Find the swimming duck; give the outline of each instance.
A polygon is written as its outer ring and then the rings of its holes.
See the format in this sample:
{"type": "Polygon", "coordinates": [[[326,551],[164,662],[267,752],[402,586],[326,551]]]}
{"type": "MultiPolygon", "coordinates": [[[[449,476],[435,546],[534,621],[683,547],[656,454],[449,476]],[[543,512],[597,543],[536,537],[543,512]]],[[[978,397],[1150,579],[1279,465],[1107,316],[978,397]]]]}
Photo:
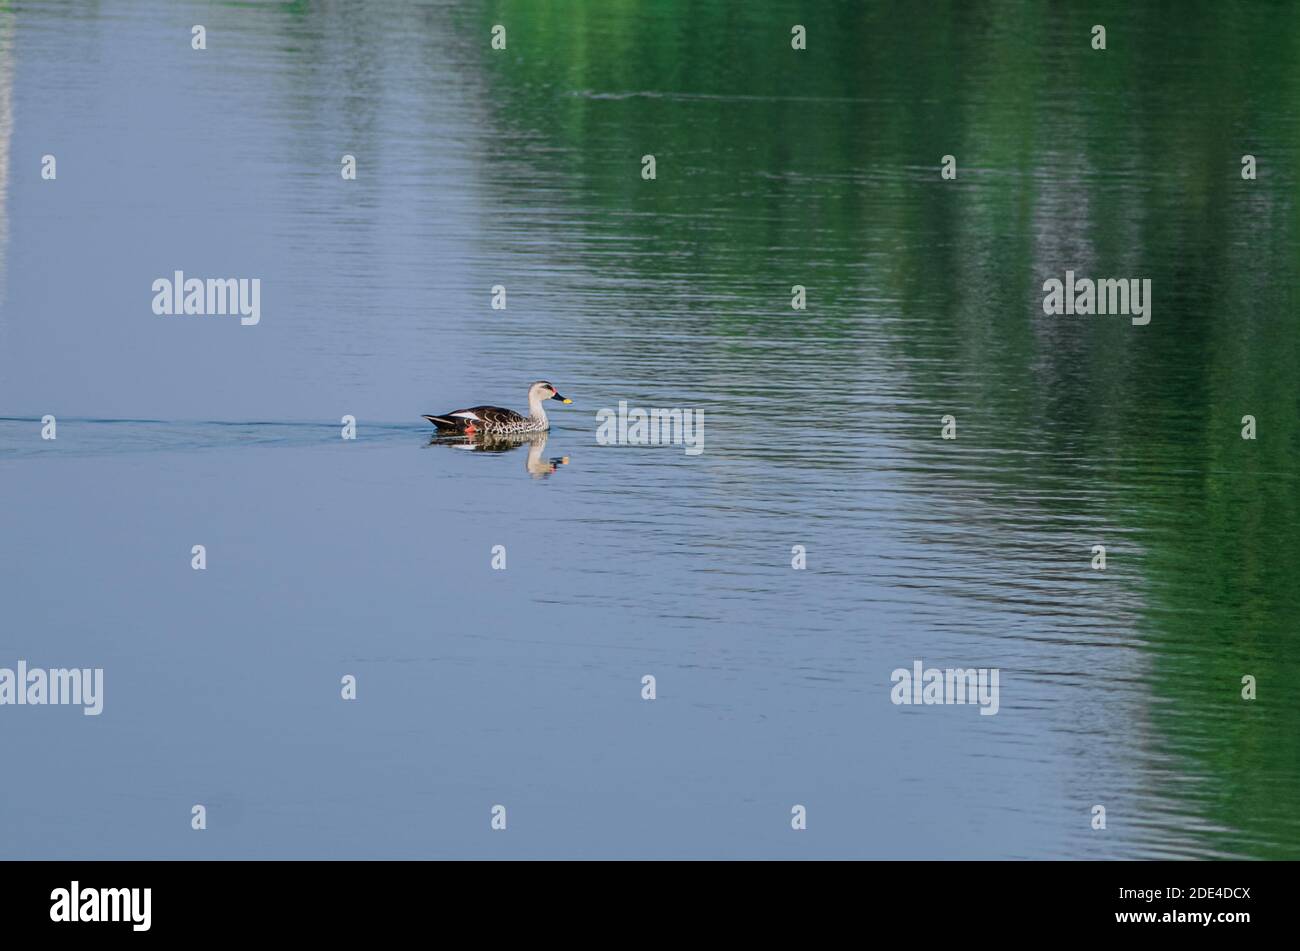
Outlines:
{"type": "Polygon", "coordinates": [[[549,429],[549,422],[542,405],[543,401],[549,399],[558,400],[565,404],[571,404],[572,400],[561,396],[548,381],[539,381],[532,384],[528,391],[529,416],[525,417],[512,410],[491,406],[481,406],[451,411],[438,416],[426,415],[422,417],[435,425],[440,432],[470,436],[480,433],[491,435],[505,435],[543,432],[549,429]]]}

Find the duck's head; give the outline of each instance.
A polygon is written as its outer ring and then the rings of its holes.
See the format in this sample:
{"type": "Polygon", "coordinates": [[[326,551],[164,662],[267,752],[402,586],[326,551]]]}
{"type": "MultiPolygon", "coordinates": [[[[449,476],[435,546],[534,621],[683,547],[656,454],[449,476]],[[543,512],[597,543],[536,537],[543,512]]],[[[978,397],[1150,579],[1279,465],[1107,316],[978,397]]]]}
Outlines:
{"type": "Polygon", "coordinates": [[[529,397],[530,401],[534,399],[539,400],[551,399],[558,400],[565,404],[572,404],[571,400],[560,395],[553,385],[546,381],[538,381],[531,385],[529,391],[529,397]]]}

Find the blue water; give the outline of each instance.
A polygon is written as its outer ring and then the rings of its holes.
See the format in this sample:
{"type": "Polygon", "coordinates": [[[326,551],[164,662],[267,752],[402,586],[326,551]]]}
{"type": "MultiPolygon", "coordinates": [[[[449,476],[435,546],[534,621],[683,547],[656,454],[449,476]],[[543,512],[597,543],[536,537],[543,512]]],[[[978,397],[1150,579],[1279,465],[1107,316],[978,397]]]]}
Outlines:
{"type": "MultiPolygon", "coordinates": [[[[1296,115],[1264,98],[1251,125],[1276,151],[1255,198],[1186,196],[1196,176],[1167,156],[1171,179],[1134,179],[1134,158],[1062,157],[1063,141],[1097,144],[1129,109],[1174,125],[1160,141],[1198,141],[1197,49],[1169,51],[1149,99],[1117,104],[1102,74],[1045,69],[1070,23],[1025,19],[1034,50],[1003,25],[917,34],[917,23],[829,4],[813,23],[830,59],[786,74],[768,67],[767,21],[788,47],[787,5],[747,4],[725,55],[703,54],[673,6],[580,5],[551,19],[530,4],[238,5],[135,1],[96,6],[28,2],[0,7],[0,272],[0,665],[103,667],[104,713],[87,718],[75,707],[0,706],[0,858],[728,857],[1017,858],[1296,855],[1296,717],[1276,701],[1294,674],[1295,592],[1283,583],[1297,525],[1295,442],[1243,443],[1235,420],[1252,409],[1285,434],[1293,407],[1295,235],[1287,217],[1296,115]],[[1169,287],[1151,326],[1043,324],[1036,282],[1092,262],[1169,287]],[[574,405],[553,405],[546,445],[492,453],[432,442],[421,415],[484,402],[520,409],[534,379],[551,379],[574,405]],[[192,276],[261,278],[262,321],[153,315],[151,281],[179,269],[192,276]],[[920,658],[927,666],[1000,668],[1000,709],[893,706],[890,673],[920,658]],[[596,413],[619,404],[703,409],[705,447],[598,445],[596,413]],[[954,128],[964,136],[960,190],[937,193],[934,167],[954,128]],[[973,77],[940,96],[907,63],[940,75],[955,60],[973,77]],[[1182,265],[1223,255],[1221,298],[1182,265]],[[512,23],[511,53],[491,60],[486,31],[500,16],[512,23]],[[1242,708],[1236,681],[1253,671],[1268,685],[1257,708],[1242,708]],[[1226,212],[1273,201],[1274,233],[1226,212]],[[1050,142],[1031,149],[1020,116],[1041,122],[1050,142]],[[659,180],[640,181],[640,155],[659,152],[659,180]],[[809,312],[790,311],[791,284],[809,286],[809,312]],[[1056,85],[1028,104],[1016,98],[1046,75],[1056,85]],[[208,50],[189,49],[191,24],[208,26],[208,50]],[[340,179],[341,154],[358,155],[358,180],[340,179]],[[39,178],[44,153],[58,155],[58,180],[39,178]],[[1099,540],[1110,549],[1105,573],[1088,567],[1099,540]],[[960,438],[940,440],[940,416],[952,412],[960,438]],[[790,829],[793,805],[808,807],[807,831],[790,829]],[[494,804],[508,808],[506,832],[489,828],[494,804]],[[1107,806],[1107,830],[1089,827],[1094,803],[1107,806]],[[508,309],[489,307],[494,284],[508,287],[508,309]],[[190,829],[193,805],[207,806],[207,830],[190,829]],[[340,699],[343,676],[357,677],[358,700],[340,699]],[[40,438],[44,415],[57,416],[57,440],[40,438]],[[1200,254],[1168,236],[1185,225],[1200,254]]],[[[1114,21],[1156,42],[1159,24],[1114,10],[1114,21]]],[[[1272,86],[1265,55],[1249,89],[1272,86]]]]}

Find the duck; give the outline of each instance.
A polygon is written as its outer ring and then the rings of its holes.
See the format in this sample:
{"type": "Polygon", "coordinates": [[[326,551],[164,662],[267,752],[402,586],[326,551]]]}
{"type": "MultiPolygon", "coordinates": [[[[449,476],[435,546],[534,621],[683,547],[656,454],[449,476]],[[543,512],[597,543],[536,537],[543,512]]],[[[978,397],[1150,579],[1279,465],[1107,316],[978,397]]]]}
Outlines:
{"type": "Polygon", "coordinates": [[[572,404],[572,399],[561,396],[549,381],[538,381],[531,384],[528,390],[528,401],[529,413],[526,417],[512,410],[494,406],[480,406],[450,411],[440,415],[423,415],[430,422],[443,434],[458,434],[471,437],[477,434],[496,435],[512,435],[545,432],[551,427],[542,403],[546,400],[557,400],[564,404],[572,404]]]}

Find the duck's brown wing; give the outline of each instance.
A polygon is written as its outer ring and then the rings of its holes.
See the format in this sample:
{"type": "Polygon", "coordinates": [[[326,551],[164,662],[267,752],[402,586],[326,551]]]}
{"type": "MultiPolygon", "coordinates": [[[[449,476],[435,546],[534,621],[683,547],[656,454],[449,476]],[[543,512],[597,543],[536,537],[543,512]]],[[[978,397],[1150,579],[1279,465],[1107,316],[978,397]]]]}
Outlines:
{"type": "Polygon", "coordinates": [[[496,406],[478,406],[465,409],[454,410],[437,416],[423,416],[440,430],[445,431],[462,432],[472,423],[476,429],[493,428],[524,422],[526,418],[514,411],[496,406]]]}

